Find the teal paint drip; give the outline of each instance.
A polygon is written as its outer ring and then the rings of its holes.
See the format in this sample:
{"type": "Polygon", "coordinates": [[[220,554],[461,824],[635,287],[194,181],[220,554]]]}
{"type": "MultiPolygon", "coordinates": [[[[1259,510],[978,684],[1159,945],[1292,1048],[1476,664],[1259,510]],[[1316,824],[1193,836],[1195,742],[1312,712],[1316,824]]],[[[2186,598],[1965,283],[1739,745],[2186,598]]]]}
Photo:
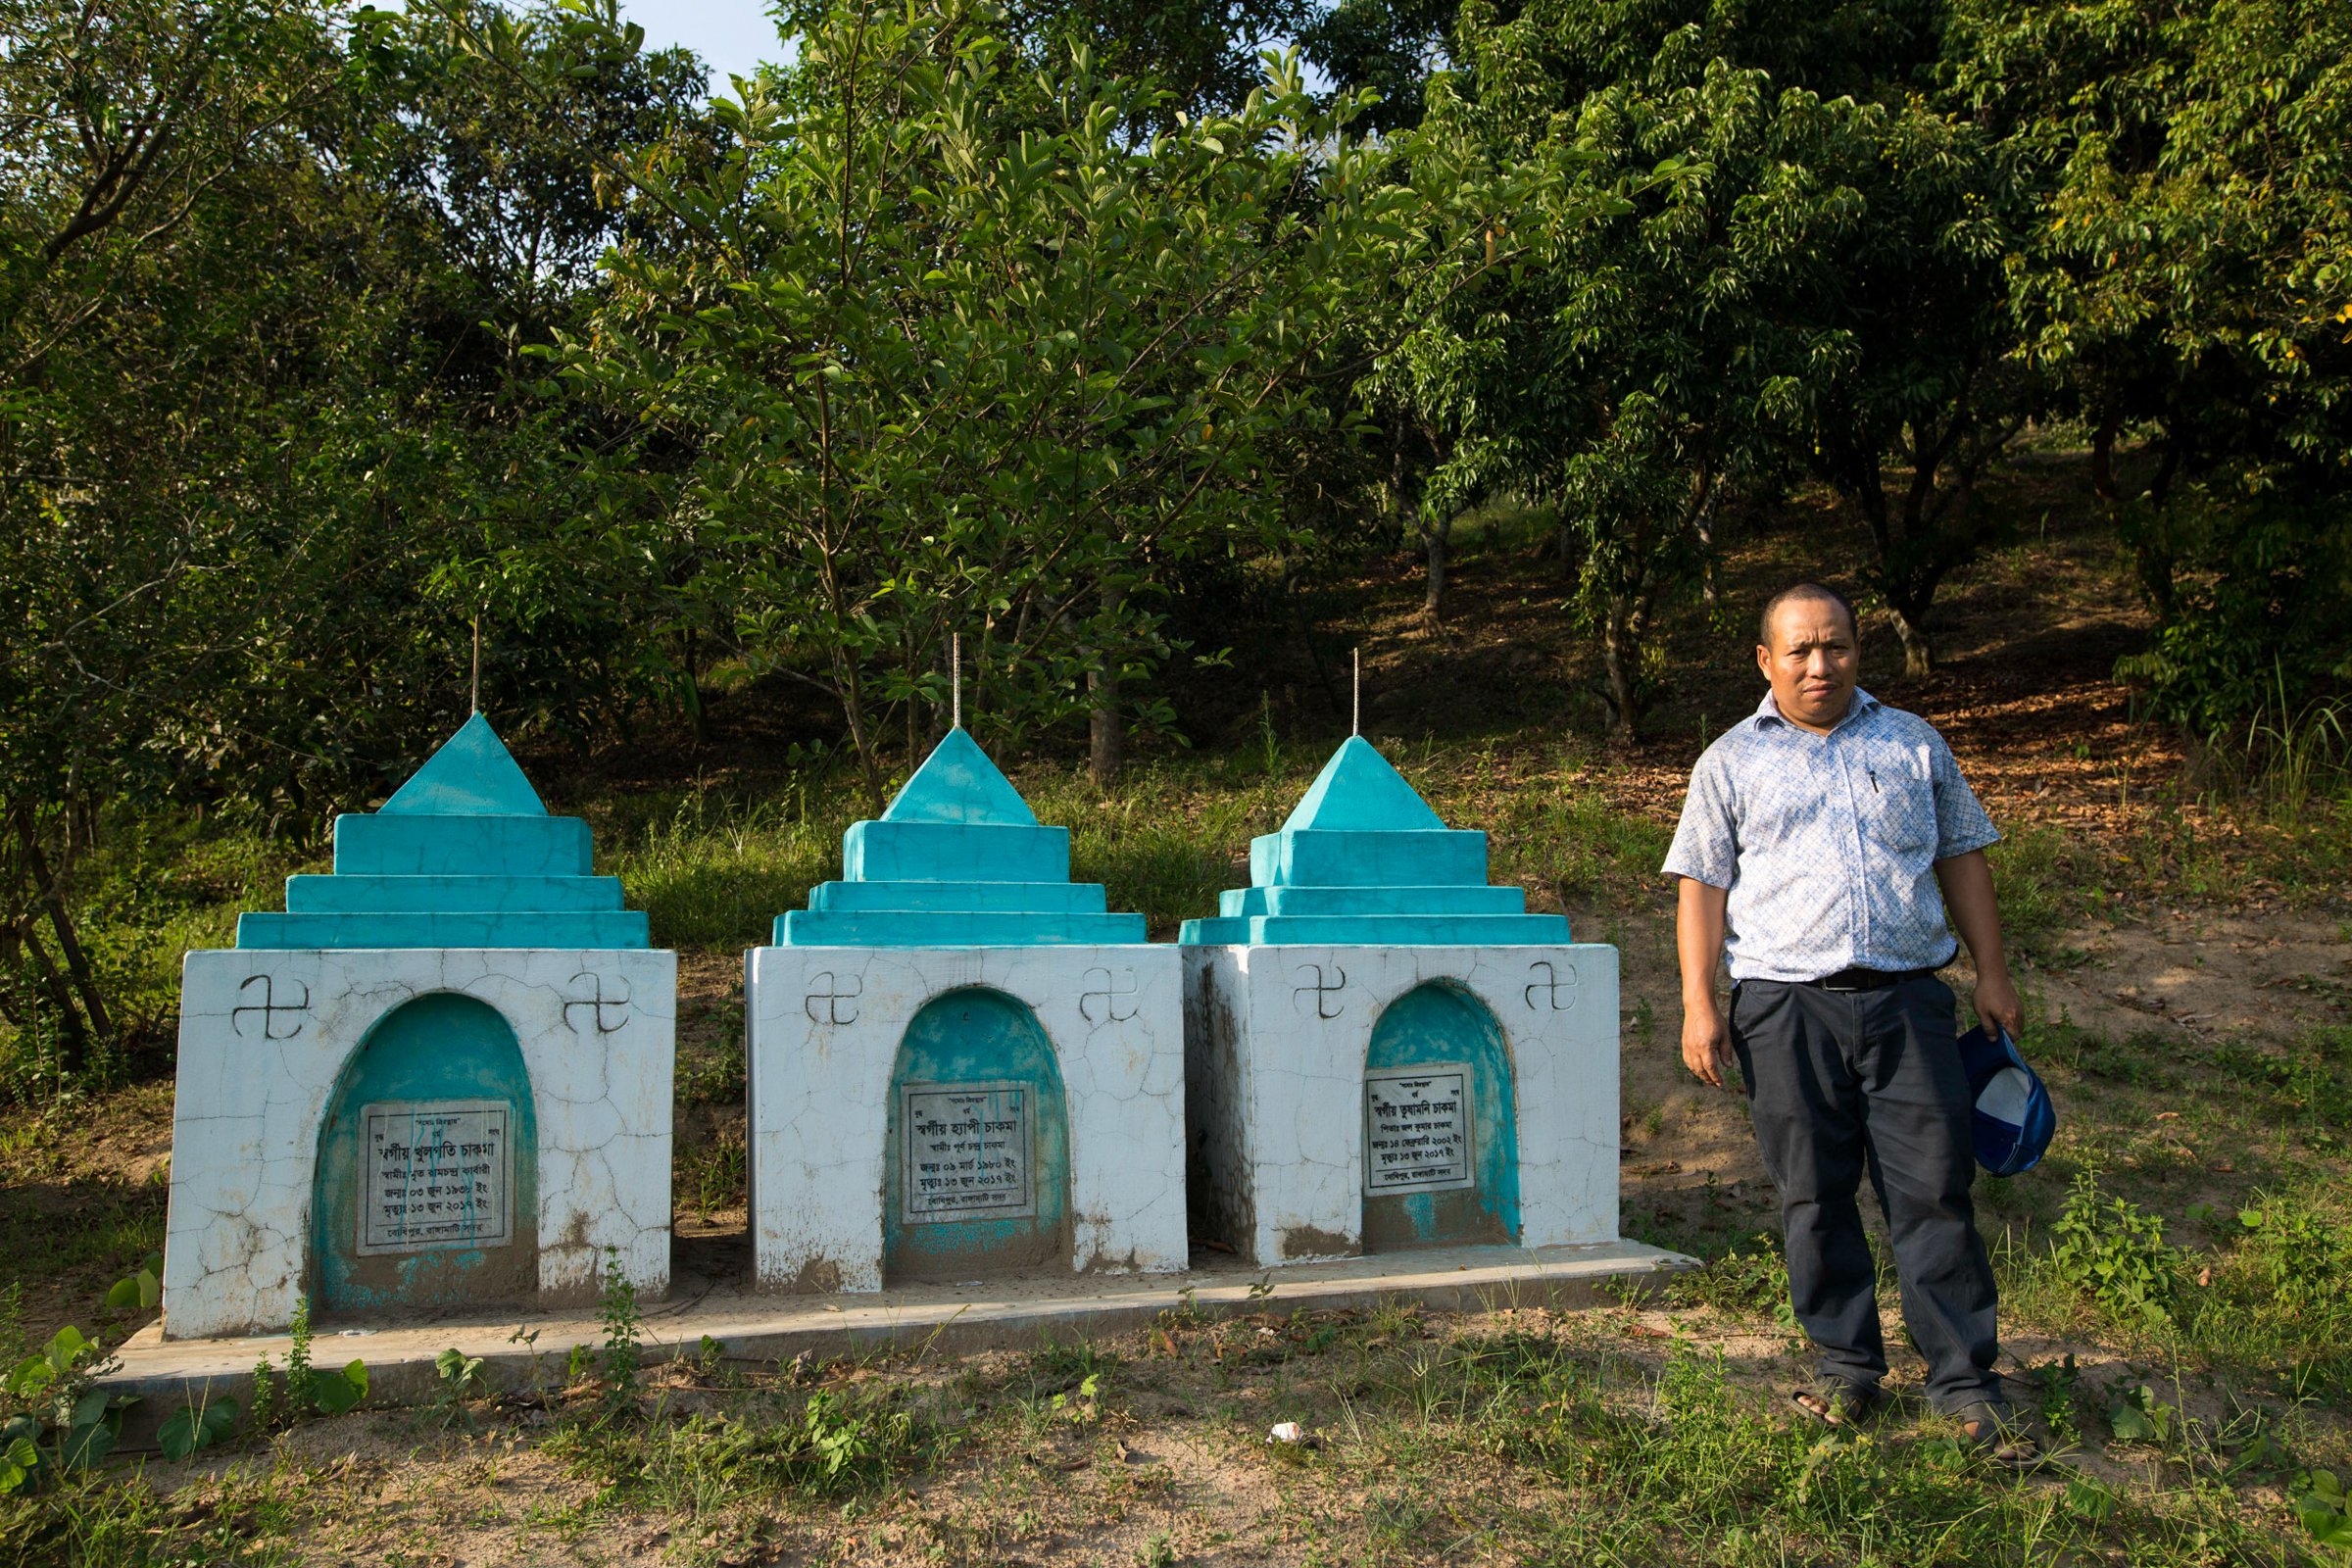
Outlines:
{"type": "Polygon", "coordinates": [[[1222,892],[1217,916],[1185,920],[1178,940],[1187,945],[1376,945],[1389,946],[1566,944],[1571,936],[1565,915],[1526,913],[1524,890],[1488,884],[1488,840],[1482,831],[1449,830],[1412,787],[1367,741],[1353,736],[1335,753],[1280,830],[1251,840],[1250,887],[1222,892]]]}
{"type": "Polygon", "coordinates": [[[1142,914],[1108,912],[1102,886],[1070,882],[1068,829],[1041,824],[1016,790],[965,730],[952,729],[878,819],[858,821],[844,834],[844,877],[812,889],[807,908],[785,912],[774,924],[776,946],[958,947],[1132,944],[1147,940],[1142,914]]]}
{"type": "Polygon", "coordinates": [[[341,1313],[527,1299],[537,1289],[537,1160],[535,1116],[527,1072],[513,1030],[495,1009],[471,998],[440,992],[409,1001],[380,1019],[343,1066],[319,1131],[310,1232],[311,1295],[322,1311],[341,1313]],[[419,1102],[497,1102],[508,1107],[509,1240],[505,1245],[446,1248],[388,1255],[363,1256],[359,1241],[365,1108],[373,1103],[419,1102]]]}
{"type": "Polygon", "coordinates": [[[651,942],[646,914],[625,909],[617,878],[591,876],[592,839],[585,820],[552,815],[483,715],[476,713],[374,813],[343,813],[334,823],[334,874],[290,877],[284,911],[248,911],[238,921],[237,946],[244,949],[643,948],[651,942]]]}
{"type": "Polygon", "coordinates": [[[1073,1252],[1069,1212],[1069,1132],[1065,1091],[1053,1046],[1028,1005],[993,988],[964,988],[943,994],[922,1006],[907,1026],[894,1060],[886,1121],[884,1175],[884,1283],[913,1279],[956,1280],[1047,1267],[1069,1268],[1073,1252]],[[952,1087],[1015,1082],[1030,1098],[1028,1153],[1034,1215],[908,1223],[905,1213],[905,1148],[908,1130],[902,1125],[906,1085],[952,1087]]]}
{"type": "Polygon", "coordinates": [[[1456,1062],[1470,1067],[1474,1188],[1451,1193],[1416,1193],[1365,1198],[1366,1250],[1377,1250],[1375,1237],[1384,1233],[1390,1245],[1424,1245],[1483,1241],[1517,1243],[1521,1233],[1515,1084],[1508,1050],[1499,1024],[1483,1003],[1456,984],[1441,981],[1421,985],[1391,1002],[1377,1020],[1366,1052],[1366,1070],[1456,1062]]]}

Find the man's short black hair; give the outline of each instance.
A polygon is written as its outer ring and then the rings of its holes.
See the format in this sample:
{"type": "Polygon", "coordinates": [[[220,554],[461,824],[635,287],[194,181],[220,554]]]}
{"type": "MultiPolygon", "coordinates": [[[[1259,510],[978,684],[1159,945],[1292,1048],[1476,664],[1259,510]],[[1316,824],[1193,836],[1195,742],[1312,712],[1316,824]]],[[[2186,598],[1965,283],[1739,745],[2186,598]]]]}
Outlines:
{"type": "Polygon", "coordinates": [[[1832,603],[1843,612],[1850,637],[1859,643],[1858,618],[1852,603],[1836,589],[1812,581],[1801,581],[1781,589],[1765,603],[1759,617],[1758,646],[1770,647],[1772,643],[1771,627],[1774,615],[1785,603],[1794,600],[1811,600],[1832,603]]]}

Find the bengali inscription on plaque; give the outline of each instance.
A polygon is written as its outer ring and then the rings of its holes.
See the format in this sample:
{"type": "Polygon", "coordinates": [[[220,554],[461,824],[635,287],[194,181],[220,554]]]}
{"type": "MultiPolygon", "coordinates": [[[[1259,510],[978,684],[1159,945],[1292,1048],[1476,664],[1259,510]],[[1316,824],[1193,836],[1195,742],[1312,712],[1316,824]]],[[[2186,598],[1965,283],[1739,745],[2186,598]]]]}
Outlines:
{"type": "Polygon", "coordinates": [[[1435,1063],[1367,1071],[1364,1086],[1364,1189],[1367,1196],[1457,1190],[1475,1186],[1468,1094],[1472,1071],[1464,1064],[1435,1063]]]}
{"type": "Polygon", "coordinates": [[[359,1253],[376,1255],[455,1248],[504,1246],[513,1240],[509,1103],[499,1101],[438,1101],[371,1103],[363,1108],[359,1253]]]}
{"type": "Polygon", "coordinates": [[[903,1200],[900,1213],[906,1223],[937,1223],[983,1218],[1029,1217],[1037,1212],[1031,1165],[1031,1086],[1014,1081],[947,1085],[907,1084],[902,1088],[903,1200]]]}

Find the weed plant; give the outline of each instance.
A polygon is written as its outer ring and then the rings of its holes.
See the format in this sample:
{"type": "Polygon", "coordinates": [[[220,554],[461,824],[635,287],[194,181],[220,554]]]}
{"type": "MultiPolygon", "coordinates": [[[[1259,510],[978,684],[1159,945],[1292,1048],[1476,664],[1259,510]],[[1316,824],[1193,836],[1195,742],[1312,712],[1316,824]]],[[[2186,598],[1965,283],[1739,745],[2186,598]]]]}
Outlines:
{"type": "Polygon", "coordinates": [[[636,1402],[643,1320],[633,1285],[621,1270],[617,1250],[608,1249],[607,1266],[598,1306],[604,1335],[597,1365],[606,1390],[606,1404],[613,1411],[633,1409],[636,1402]]]}

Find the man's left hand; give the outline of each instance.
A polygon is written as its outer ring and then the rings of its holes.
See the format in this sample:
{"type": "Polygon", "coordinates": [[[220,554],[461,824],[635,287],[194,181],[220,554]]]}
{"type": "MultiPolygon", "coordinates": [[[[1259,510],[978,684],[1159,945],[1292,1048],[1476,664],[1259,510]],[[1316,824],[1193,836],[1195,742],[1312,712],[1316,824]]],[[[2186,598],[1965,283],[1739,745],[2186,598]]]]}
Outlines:
{"type": "Polygon", "coordinates": [[[1972,999],[1980,1022],[1997,1025],[2013,1038],[2023,1036],[2023,1004],[2014,984],[2005,971],[1981,976],[1976,983],[1972,999]]]}

